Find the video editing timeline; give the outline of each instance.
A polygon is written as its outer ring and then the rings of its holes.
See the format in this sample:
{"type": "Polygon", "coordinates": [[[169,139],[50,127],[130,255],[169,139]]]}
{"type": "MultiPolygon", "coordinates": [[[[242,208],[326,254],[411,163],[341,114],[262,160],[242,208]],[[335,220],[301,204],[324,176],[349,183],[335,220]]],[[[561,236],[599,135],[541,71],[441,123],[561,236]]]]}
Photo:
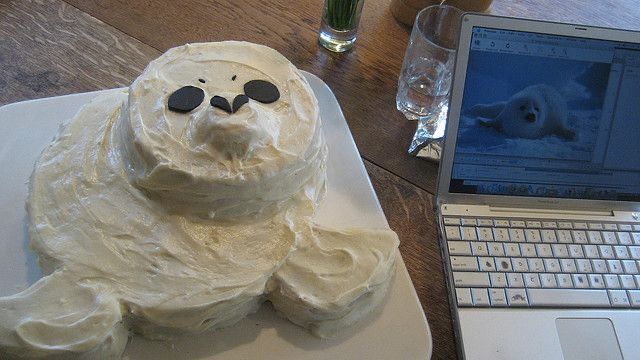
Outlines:
{"type": "MultiPolygon", "coordinates": [[[[524,56],[538,63],[545,59],[563,59],[581,62],[610,64],[604,99],[597,123],[594,143],[574,143],[572,147],[583,149],[582,156],[568,156],[564,158],[557,154],[546,153],[543,144],[535,155],[524,156],[518,152],[493,154],[481,150],[471,151],[458,147],[456,151],[450,188],[451,192],[504,195],[640,201],[640,156],[628,156],[640,153],[640,102],[637,97],[640,86],[640,45],[609,41],[483,28],[474,28],[470,51],[501,53],[500,61],[509,61],[509,54],[524,56]]],[[[473,131],[464,131],[461,121],[458,139],[462,136],[473,136],[473,131]]],[[[574,142],[586,141],[578,135],[574,142]]]]}

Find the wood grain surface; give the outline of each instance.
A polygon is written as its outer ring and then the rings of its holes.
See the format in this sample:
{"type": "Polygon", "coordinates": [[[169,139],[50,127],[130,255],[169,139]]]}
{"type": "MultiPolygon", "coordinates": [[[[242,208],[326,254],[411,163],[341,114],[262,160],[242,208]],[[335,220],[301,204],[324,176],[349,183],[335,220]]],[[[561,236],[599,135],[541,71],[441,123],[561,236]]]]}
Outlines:
{"type": "MultiPolygon", "coordinates": [[[[140,1],[116,0],[2,0],[0,7],[0,105],[16,101],[128,85],[151,60],[170,47],[196,41],[243,40],[266,44],[280,51],[296,65],[321,77],[334,91],[342,107],[390,225],[401,238],[400,249],[430,325],[434,339],[434,359],[456,358],[455,346],[433,209],[437,165],[407,155],[406,151],[416,124],[408,121],[395,109],[396,84],[410,29],[395,22],[389,10],[390,0],[366,0],[356,47],[348,53],[333,54],[318,46],[317,40],[322,0],[301,0],[294,2],[284,0],[250,1],[215,0],[154,0],[140,1]]],[[[637,0],[566,1],[562,0],[495,0],[489,11],[495,14],[640,30],[640,7],[637,0]]]]}

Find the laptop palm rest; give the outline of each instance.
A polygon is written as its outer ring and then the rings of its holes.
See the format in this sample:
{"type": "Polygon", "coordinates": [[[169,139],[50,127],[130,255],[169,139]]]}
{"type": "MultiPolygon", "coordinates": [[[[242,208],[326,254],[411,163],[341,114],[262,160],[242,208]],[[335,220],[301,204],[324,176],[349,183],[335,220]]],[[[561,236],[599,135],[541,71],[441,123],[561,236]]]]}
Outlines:
{"type": "Polygon", "coordinates": [[[600,359],[621,360],[623,359],[613,324],[608,318],[558,318],[556,321],[556,326],[562,349],[564,360],[596,360],[600,359]]]}

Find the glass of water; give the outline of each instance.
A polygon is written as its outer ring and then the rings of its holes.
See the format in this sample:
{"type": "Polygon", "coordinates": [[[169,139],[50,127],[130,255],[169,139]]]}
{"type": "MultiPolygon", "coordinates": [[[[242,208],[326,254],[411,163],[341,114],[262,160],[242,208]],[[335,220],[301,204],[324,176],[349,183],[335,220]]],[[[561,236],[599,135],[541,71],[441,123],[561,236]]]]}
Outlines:
{"type": "Polygon", "coordinates": [[[457,45],[460,23],[463,12],[455,7],[444,5],[434,5],[424,9],[417,15],[408,46],[405,55],[399,79],[396,101],[397,108],[410,120],[420,120],[418,127],[421,135],[424,139],[437,139],[443,137],[448,107],[448,100],[457,45]]]}

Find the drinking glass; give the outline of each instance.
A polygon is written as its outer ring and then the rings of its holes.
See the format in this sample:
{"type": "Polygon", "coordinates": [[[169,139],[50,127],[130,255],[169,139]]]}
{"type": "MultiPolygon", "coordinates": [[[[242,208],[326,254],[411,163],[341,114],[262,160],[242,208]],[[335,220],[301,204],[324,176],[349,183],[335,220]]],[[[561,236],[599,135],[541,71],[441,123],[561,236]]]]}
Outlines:
{"type": "Polygon", "coordinates": [[[322,46],[331,51],[338,52],[343,52],[352,48],[356,40],[357,29],[359,23],[364,2],[364,0],[325,0],[323,8],[323,13],[320,31],[319,32],[319,41],[322,46]]]}
{"type": "MultiPolygon", "coordinates": [[[[434,5],[424,9],[417,15],[408,46],[405,55],[398,83],[398,92],[396,98],[397,109],[403,113],[409,120],[420,120],[417,131],[423,139],[438,139],[443,137],[448,107],[448,100],[456,51],[462,11],[454,7],[445,5],[434,5]]],[[[417,147],[426,141],[418,141],[417,147]]]]}

